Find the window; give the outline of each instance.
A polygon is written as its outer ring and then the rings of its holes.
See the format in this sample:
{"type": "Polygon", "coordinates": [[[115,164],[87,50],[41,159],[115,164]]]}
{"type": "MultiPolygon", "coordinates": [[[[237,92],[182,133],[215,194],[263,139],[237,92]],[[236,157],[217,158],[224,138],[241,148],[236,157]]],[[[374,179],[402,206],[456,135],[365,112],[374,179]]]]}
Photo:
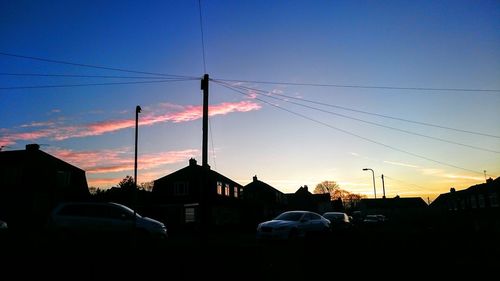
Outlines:
{"type": "Polygon", "coordinates": [[[177,196],[184,196],[189,194],[189,186],[188,182],[175,182],[174,185],[174,195],[177,196]]]}
{"type": "Polygon", "coordinates": [[[485,199],[483,194],[479,194],[478,197],[479,204],[479,208],[484,208],[485,206],[485,199]]]}
{"type": "Polygon", "coordinates": [[[193,207],[186,207],[185,210],[185,223],[195,222],[195,208],[193,207]]]}
{"type": "Polygon", "coordinates": [[[218,195],[222,195],[222,182],[218,181],[217,184],[217,193],[218,195]]]}
{"type": "Polygon", "coordinates": [[[238,187],[234,187],[234,197],[237,198],[238,198],[238,187]]]}
{"type": "Polygon", "coordinates": [[[66,171],[57,171],[56,178],[56,186],[60,188],[65,188],[69,186],[70,182],[70,172],[66,171]]]}
{"type": "Polygon", "coordinates": [[[471,207],[473,208],[477,208],[477,202],[476,197],[474,194],[470,197],[471,207]]]}
{"type": "Polygon", "coordinates": [[[490,207],[497,207],[499,206],[498,202],[497,193],[490,193],[489,196],[490,203],[490,207]]]}
{"type": "Polygon", "coordinates": [[[230,190],[229,184],[226,184],[225,187],[224,194],[225,196],[229,196],[230,190]]]}

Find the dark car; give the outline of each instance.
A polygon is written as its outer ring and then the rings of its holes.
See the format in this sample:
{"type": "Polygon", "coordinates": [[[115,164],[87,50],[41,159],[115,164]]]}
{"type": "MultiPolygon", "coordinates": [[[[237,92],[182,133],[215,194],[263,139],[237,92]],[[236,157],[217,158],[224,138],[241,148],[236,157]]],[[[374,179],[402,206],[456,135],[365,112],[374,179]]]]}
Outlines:
{"type": "Polygon", "coordinates": [[[327,219],[330,220],[331,224],[330,224],[332,231],[343,231],[348,230],[352,228],[352,223],[349,216],[346,213],[342,212],[327,212],[322,215],[327,219]]]}
{"type": "Polygon", "coordinates": [[[167,227],[162,223],[153,219],[141,216],[126,206],[115,203],[96,203],[88,202],[86,203],[64,203],[55,208],[52,212],[47,226],[49,231],[54,235],[75,236],[79,237],[84,236],[93,236],[102,237],[106,236],[115,238],[119,238],[129,234],[133,234],[138,235],[143,238],[163,239],[167,237],[167,227]]]}

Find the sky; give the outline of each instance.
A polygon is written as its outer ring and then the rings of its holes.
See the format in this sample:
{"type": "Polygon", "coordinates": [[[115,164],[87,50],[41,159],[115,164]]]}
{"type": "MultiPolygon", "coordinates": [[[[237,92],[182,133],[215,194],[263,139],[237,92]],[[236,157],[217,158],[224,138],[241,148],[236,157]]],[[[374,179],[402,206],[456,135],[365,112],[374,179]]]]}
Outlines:
{"type": "Polygon", "coordinates": [[[382,173],[387,197],[420,196],[430,200],[454,187],[458,190],[500,176],[500,3],[496,1],[87,1],[22,1],[0,1],[0,143],[3,151],[23,149],[28,143],[39,143],[42,150],[85,170],[89,186],[104,188],[115,186],[127,175],[133,175],[134,159],[135,107],[140,104],[138,151],[138,183],[152,181],[186,166],[190,157],[201,163],[202,129],[202,96],[199,79],[206,73],[210,75],[210,97],[209,164],[211,168],[243,185],[249,184],[254,176],[284,192],[295,192],[300,186],[307,185],[312,189],[323,180],[336,181],[342,189],[374,197],[373,176],[378,197],[382,195],[382,173]]]}

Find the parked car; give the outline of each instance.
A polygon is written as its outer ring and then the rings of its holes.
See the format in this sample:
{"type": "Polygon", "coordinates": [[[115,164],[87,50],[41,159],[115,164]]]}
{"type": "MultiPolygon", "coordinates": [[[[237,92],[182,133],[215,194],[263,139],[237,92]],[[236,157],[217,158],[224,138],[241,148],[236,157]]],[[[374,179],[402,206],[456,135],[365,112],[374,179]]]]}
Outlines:
{"type": "Polygon", "coordinates": [[[376,214],[372,214],[370,215],[366,215],[366,216],[363,221],[364,224],[369,225],[380,225],[384,223],[387,220],[385,216],[384,215],[376,214]]]}
{"type": "Polygon", "coordinates": [[[136,213],[134,218],[134,211],[127,206],[115,203],[97,203],[91,202],[83,203],[79,202],[77,203],[64,203],[56,207],[51,214],[47,225],[50,232],[54,235],[82,236],[93,235],[97,234],[101,237],[115,237],[120,238],[130,234],[138,235],[142,238],[156,238],[163,239],[167,237],[167,228],[163,223],[147,217],[143,217],[136,213]]]}
{"type": "Polygon", "coordinates": [[[8,226],[6,222],[2,220],[0,220],[0,231],[5,230],[9,229],[8,228],[8,226]]]}
{"type": "Polygon", "coordinates": [[[317,234],[327,234],[330,230],[330,221],[316,213],[308,211],[289,211],[281,214],[272,220],[260,223],[257,228],[257,239],[287,239],[301,237],[305,237],[306,235],[317,234]]]}
{"type": "Polygon", "coordinates": [[[352,225],[350,218],[346,213],[342,212],[327,212],[323,214],[323,217],[329,220],[330,220],[331,224],[330,224],[332,231],[345,231],[351,229],[352,225]]]}

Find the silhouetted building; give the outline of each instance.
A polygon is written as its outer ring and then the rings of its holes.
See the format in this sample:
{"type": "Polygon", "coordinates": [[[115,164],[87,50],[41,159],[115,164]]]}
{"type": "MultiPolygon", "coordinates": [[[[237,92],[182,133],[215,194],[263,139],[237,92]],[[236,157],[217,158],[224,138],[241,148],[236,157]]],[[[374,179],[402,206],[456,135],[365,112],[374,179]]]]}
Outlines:
{"type": "Polygon", "coordinates": [[[308,190],[308,186],[306,185],[301,187],[294,193],[285,194],[288,202],[288,209],[293,210],[303,210],[317,212],[321,214],[327,211],[330,211],[332,206],[330,199],[330,194],[313,194],[308,190]]]}
{"type": "Polygon", "coordinates": [[[190,159],[188,166],[154,181],[153,192],[154,201],[159,208],[164,208],[165,221],[170,225],[176,225],[188,223],[199,223],[211,225],[223,225],[240,223],[241,217],[243,187],[234,181],[210,169],[209,166],[204,167],[197,164],[196,159],[190,159]]]}
{"type": "Polygon", "coordinates": [[[244,187],[245,193],[244,198],[246,215],[246,221],[251,224],[253,224],[274,218],[276,216],[286,209],[287,202],[285,194],[268,184],[257,179],[257,176],[253,176],[253,181],[244,187]]]}
{"type": "Polygon", "coordinates": [[[30,227],[44,223],[49,212],[58,202],[85,200],[89,198],[89,193],[86,179],[85,171],[51,155],[40,150],[38,144],[28,144],[26,150],[0,151],[0,217],[8,222],[9,226],[16,227],[23,226],[30,227]]]}
{"type": "Polygon", "coordinates": [[[486,183],[478,184],[463,190],[458,191],[454,188],[450,188],[450,192],[439,195],[430,205],[433,215],[439,219],[438,225],[456,230],[483,231],[491,231],[500,232],[500,176],[494,180],[490,178],[486,183]]]}
{"type": "Polygon", "coordinates": [[[364,216],[369,215],[384,215],[390,224],[397,227],[416,227],[423,228],[426,224],[428,204],[420,197],[401,197],[397,196],[393,198],[361,199],[357,206],[358,210],[361,211],[364,216]]]}

